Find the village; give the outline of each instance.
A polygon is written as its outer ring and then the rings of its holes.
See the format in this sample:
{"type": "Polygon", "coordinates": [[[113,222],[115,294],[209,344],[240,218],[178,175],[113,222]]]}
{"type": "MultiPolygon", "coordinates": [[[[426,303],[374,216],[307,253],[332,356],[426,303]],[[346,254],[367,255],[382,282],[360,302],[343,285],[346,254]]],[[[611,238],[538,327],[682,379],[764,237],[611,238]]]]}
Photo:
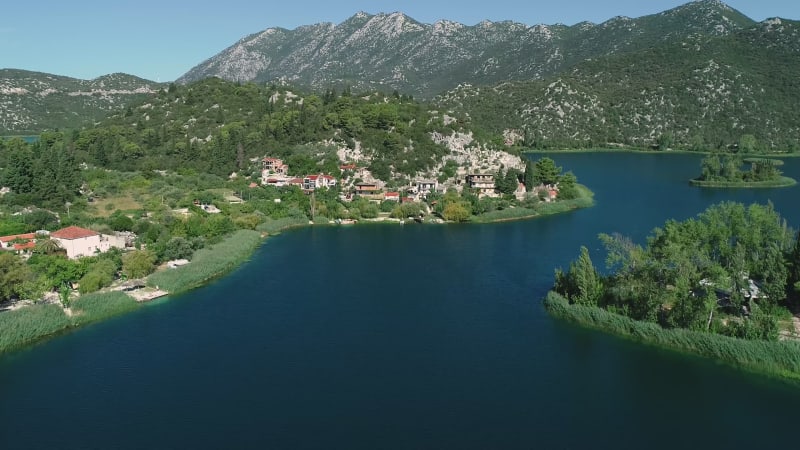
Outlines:
{"type": "MultiPolygon", "coordinates": [[[[480,198],[498,198],[503,195],[497,187],[494,173],[468,173],[463,169],[458,170],[453,183],[441,183],[436,179],[416,179],[404,188],[396,190],[388,189],[385,182],[374,178],[368,168],[352,163],[343,164],[339,166],[342,174],[340,180],[330,174],[309,174],[301,177],[289,175],[289,166],[280,159],[272,157],[263,157],[262,162],[262,170],[261,185],[277,187],[294,186],[298,187],[308,194],[320,189],[333,188],[337,185],[341,187],[340,200],[348,203],[356,196],[378,203],[389,201],[404,203],[412,202],[419,203],[425,201],[430,193],[444,194],[450,188],[461,194],[467,188],[480,198]]],[[[512,196],[518,201],[523,201],[529,195],[534,195],[546,202],[555,201],[558,195],[558,185],[552,184],[535,186],[529,193],[523,182],[518,181],[512,196]]],[[[249,187],[257,187],[256,182],[249,187]]]]}

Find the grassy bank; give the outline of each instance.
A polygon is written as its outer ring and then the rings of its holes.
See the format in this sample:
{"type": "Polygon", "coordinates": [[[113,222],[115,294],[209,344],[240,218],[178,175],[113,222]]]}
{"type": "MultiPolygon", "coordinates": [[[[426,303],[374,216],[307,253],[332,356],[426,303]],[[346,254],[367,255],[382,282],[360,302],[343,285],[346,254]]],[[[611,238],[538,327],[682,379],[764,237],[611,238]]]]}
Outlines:
{"type": "Polygon", "coordinates": [[[118,315],[126,313],[139,308],[142,305],[123,292],[115,291],[113,292],[100,292],[84,295],[80,297],[72,303],[71,308],[73,312],[73,323],[77,326],[99,321],[118,315]]]}
{"type": "Polygon", "coordinates": [[[596,307],[570,305],[564,297],[554,292],[549,292],[544,301],[544,306],[549,313],[556,317],[585,326],[660,347],[710,358],[750,371],[788,379],[800,380],[800,343],[789,341],[766,341],[746,340],[713,334],[680,329],[665,329],[654,323],[637,321],[596,307]]]}
{"type": "Polygon", "coordinates": [[[583,185],[577,185],[578,195],[575,199],[552,202],[542,202],[538,203],[532,208],[527,208],[519,207],[493,211],[475,216],[469,220],[473,223],[489,223],[529,219],[537,217],[561,213],[576,209],[590,207],[594,205],[593,192],[583,185]]]}
{"type": "Polygon", "coordinates": [[[765,188],[788,187],[793,186],[798,183],[795,179],[782,176],[777,179],[758,182],[751,182],[739,181],[735,182],[721,181],[707,181],[694,179],[690,180],[690,184],[694,186],[712,188],[765,188]]]}
{"type": "Polygon", "coordinates": [[[261,242],[261,235],[258,231],[248,230],[238,230],[217,244],[197,251],[193,257],[190,264],[173,269],[157,272],[149,276],[147,280],[147,286],[156,287],[174,294],[186,291],[197,287],[212,279],[224,274],[235,268],[247,259],[261,242]]]}
{"type": "Polygon", "coordinates": [[[288,218],[274,219],[268,219],[256,227],[256,231],[263,232],[269,234],[273,234],[287,229],[309,225],[309,220],[306,218],[296,218],[286,217],[288,218]]]}
{"type": "Polygon", "coordinates": [[[45,305],[34,305],[0,313],[0,354],[17,349],[37,341],[48,335],[52,335],[71,327],[73,323],[60,306],[52,304],[45,305]]]}

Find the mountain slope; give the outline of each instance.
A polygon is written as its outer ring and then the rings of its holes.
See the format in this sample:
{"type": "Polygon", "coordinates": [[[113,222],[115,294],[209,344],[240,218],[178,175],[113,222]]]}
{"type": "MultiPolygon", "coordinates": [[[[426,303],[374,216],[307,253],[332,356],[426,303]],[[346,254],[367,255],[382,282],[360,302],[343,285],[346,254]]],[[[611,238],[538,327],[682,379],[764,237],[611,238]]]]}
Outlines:
{"type": "Polygon", "coordinates": [[[496,23],[485,21],[473,26],[443,20],[432,24],[423,24],[401,13],[371,15],[360,12],[338,25],[327,23],[305,26],[292,30],[273,28],[246,37],[227,49],[193,68],[177,81],[183,83],[214,76],[233,81],[265,81],[284,80],[296,85],[318,89],[333,86],[350,85],[358,89],[396,90],[417,95],[430,96],[464,83],[493,84],[501,81],[540,78],[558,73],[585,59],[623,52],[634,51],[696,35],[725,35],[753,24],[752,20],[717,0],[702,0],[657,14],[634,19],[618,17],[599,25],[584,22],[573,26],[526,25],[508,21],[496,23]]]}
{"type": "Polygon", "coordinates": [[[125,74],[111,74],[91,80],[83,80],[42,73],[11,69],[0,69],[0,134],[22,134],[55,128],[77,127],[87,122],[105,117],[110,112],[126,106],[130,101],[140,99],[157,91],[161,87],[156,83],[125,74]]]}
{"type": "Polygon", "coordinates": [[[735,147],[742,135],[754,135],[763,150],[800,149],[800,112],[795,106],[800,100],[800,91],[796,73],[800,72],[800,27],[798,22],[782,19],[770,19],[752,27],[719,37],[695,36],[638,52],[614,55],[580,63],[570,73],[544,80],[500,84],[492,88],[463,86],[440,97],[441,106],[470,115],[475,125],[497,135],[513,128],[526,135],[528,145],[556,147],[585,147],[611,144],[652,145],[665,136],[674,146],[695,149],[735,147]]]}

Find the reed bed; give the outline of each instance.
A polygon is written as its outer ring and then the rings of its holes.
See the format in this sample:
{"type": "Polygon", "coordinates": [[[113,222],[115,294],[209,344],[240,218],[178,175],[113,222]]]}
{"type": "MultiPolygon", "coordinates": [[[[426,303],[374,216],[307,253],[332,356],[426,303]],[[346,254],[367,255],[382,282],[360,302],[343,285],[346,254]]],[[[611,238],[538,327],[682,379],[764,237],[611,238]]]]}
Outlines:
{"type": "Polygon", "coordinates": [[[73,318],[75,325],[81,325],[103,320],[111,317],[129,312],[139,308],[141,305],[125,293],[117,291],[111,292],[101,292],[84,295],[72,302],[73,318]]]}
{"type": "Polygon", "coordinates": [[[199,286],[211,279],[218,277],[232,270],[249,257],[255,249],[261,242],[261,236],[258,231],[248,230],[238,230],[213,246],[199,250],[195,253],[190,264],[176,268],[157,272],[149,276],[147,282],[148,286],[155,287],[173,294],[186,291],[199,286]]]}
{"type": "Polygon", "coordinates": [[[73,323],[60,306],[52,304],[34,305],[24,307],[11,311],[0,312],[0,354],[23,347],[46,336],[51,335],[71,327],[73,323]]]}
{"type": "Polygon", "coordinates": [[[576,305],[570,305],[564,297],[551,291],[544,300],[545,309],[555,317],[638,341],[661,347],[711,358],[746,370],[789,379],[800,380],[800,343],[792,341],[765,341],[740,339],[709,333],[680,329],[665,329],[654,323],[638,321],[595,307],[576,305]]]}

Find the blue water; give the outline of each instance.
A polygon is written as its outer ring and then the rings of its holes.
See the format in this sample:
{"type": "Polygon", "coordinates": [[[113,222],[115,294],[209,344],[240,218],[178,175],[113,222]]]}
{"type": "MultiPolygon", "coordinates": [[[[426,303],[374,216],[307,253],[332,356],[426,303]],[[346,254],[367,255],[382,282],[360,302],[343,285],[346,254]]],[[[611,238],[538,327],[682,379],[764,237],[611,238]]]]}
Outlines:
{"type": "MultiPolygon", "coordinates": [[[[655,448],[794,448],[799,388],[699,359],[652,348],[555,321],[544,312],[539,301],[551,286],[554,267],[566,266],[585,243],[598,264],[603,261],[596,234],[618,231],[640,241],[667,218],[685,219],[721,200],[772,202],[794,227],[800,225],[797,189],[703,191],[686,183],[699,171],[699,157],[692,155],[570,154],[553,157],[596,192],[596,207],[536,220],[489,225],[439,226],[367,226],[303,229],[272,238],[241,269],[209,286],[110,321],[76,331],[0,360],[0,448],[285,448],[406,449],[655,448]]],[[[800,160],[787,160],[783,172],[800,178],[800,160]]]]}

